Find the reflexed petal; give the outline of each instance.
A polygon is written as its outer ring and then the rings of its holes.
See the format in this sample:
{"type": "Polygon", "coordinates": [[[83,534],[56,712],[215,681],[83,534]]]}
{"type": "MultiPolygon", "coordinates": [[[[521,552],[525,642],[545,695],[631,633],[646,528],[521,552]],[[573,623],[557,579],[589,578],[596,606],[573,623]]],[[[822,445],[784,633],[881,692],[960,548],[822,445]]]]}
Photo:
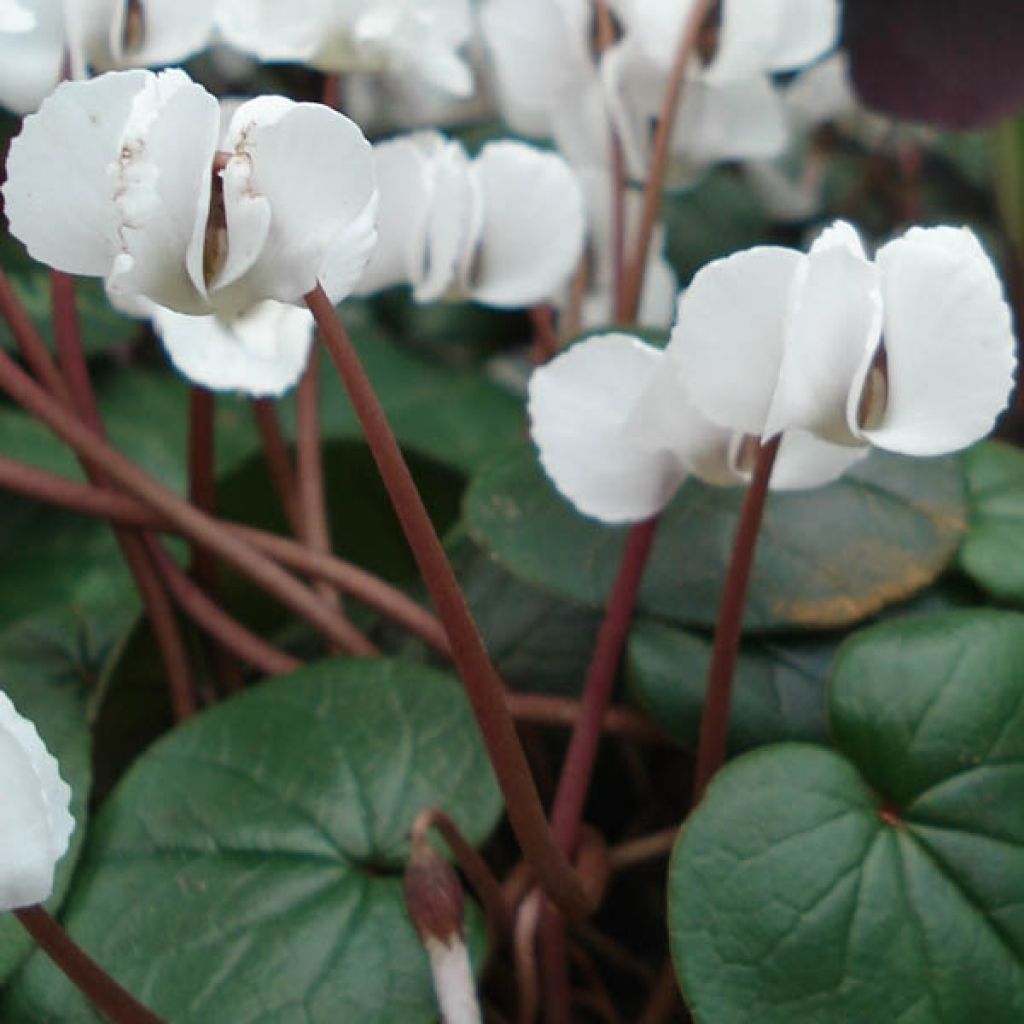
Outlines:
{"type": "MultiPolygon", "coordinates": [[[[0,27],[0,104],[19,114],[26,114],[38,108],[59,82],[64,59],[66,39],[63,13],[60,0],[37,0],[29,13],[35,22],[28,28],[0,27]]],[[[15,26],[19,22],[12,20],[11,25],[15,26]]]]}
{"type": "Polygon", "coordinates": [[[118,159],[124,127],[136,97],[151,76],[145,71],[106,75],[87,82],[65,82],[56,89],[36,114],[25,119],[21,132],[12,142],[7,163],[7,180],[3,187],[6,216],[12,233],[22,241],[35,259],[64,272],[94,276],[105,276],[122,246],[117,234],[114,188],[109,169],[118,159]]]}
{"type": "Polygon", "coordinates": [[[188,316],[161,308],[154,311],[154,325],[175,368],[195,384],[217,391],[240,391],[253,396],[280,396],[297,382],[306,365],[313,336],[313,322],[308,310],[268,300],[230,322],[211,316],[188,316]]]}
{"type": "Polygon", "coordinates": [[[352,293],[363,274],[377,242],[378,197],[375,192],[368,204],[360,214],[332,240],[325,254],[318,280],[332,303],[337,304],[352,293]]]}
{"type": "Polygon", "coordinates": [[[415,136],[384,141],[373,146],[375,174],[380,197],[378,228],[379,239],[357,288],[357,294],[366,295],[399,284],[409,283],[425,264],[427,212],[430,201],[430,158],[415,136]]]}
{"type": "Polygon", "coordinates": [[[785,346],[776,392],[765,428],[765,437],[797,427],[836,444],[861,444],[858,434],[851,434],[847,424],[847,399],[861,369],[869,363],[879,343],[882,319],[882,299],[877,268],[867,258],[855,229],[840,220],[820,235],[799,267],[790,295],[791,300],[785,346]]]}
{"type": "Polygon", "coordinates": [[[839,31],[839,6],[836,0],[761,0],[755,11],[749,3],[726,0],[722,7],[722,21],[717,52],[706,74],[716,82],[734,81],[767,72],[794,69],[809,64],[834,47],[839,31]]]}
{"type": "MultiPolygon", "coordinates": [[[[155,66],[182,62],[206,47],[212,35],[215,5],[206,0],[175,0],[171,2],[144,2],[140,5],[141,19],[138,25],[139,39],[133,39],[134,29],[124,23],[129,14],[129,4],[120,0],[116,7],[117,17],[114,25],[109,58],[115,66],[155,66]]],[[[97,61],[97,67],[109,66],[106,61],[97,61]]]]}
{"type": "Polygon", "coordinates": [[[779,491],[811,489],[829,484],[840,478],[847,470],[865,457],[871,449],[866,444],[856,447],[845,445],[835,445],[799,430],[791,430],[784,434],[770,480],[770,489],[779,491]]]}
{"type": "Polygon", "coordinates": [[[756,247],[710,263],[700,270],[680,299],[676,324],[666,353],[676,361],[695,407],[713,423],[740,432],[760,437],[764,429],[783,354],[788,293],[797,268],[805,257],[792,250],[774,247],[756,247]]]}
{"type": "Polygon", "coordinates": [[[7,696],[0,692],[0,771],[4,780],[3,798],[0,802],[0,910],[9,910],[41,903],[52,893],[55,864],[66,851],[75,823],[69,812],[71,790],[60,777],[58,764],[47,750],[33,724],[19,714],[7,696]]]}
{"type": "Polygon", "coordinates": [[[512,308],[532,305],[554,295],[567,281],[581,258],[584,234],[583,197],[573,170],[559,157],[516,142],[499,142],[486,145],[470,168],[478,194],[480,222],[479,234],[472,235],[478,248],[462,268],[464,288],[470,297],[484,304],[512,308]]]}
{"type": "Polygon", "coordinates": [[[304,61],[311,59],[321,44],[325,33],[325,22],[329,15],[332,0],[289,0],[288,4],[277,0],[220,0],[215,6],[216,23],[228,43],[265,61],[285,60],[304,61]]]}
{"type": "Polygon", "coordinates": [[[664,353],[628,335],[608,334],[582,341],[534,372],[529,383],[529,411],[532,435],[543,467],[560,492],[584,514],[608,522],[640,521],[661,510],[685,476],[684,464],[651,426],[634,418],[664,365],[664,353]]]}
{"type": "Polygon", "coordinates": [[[26,33],[36,26],[37,19],[35,14],[19,4],[16,0],[0,0],[0,33],[26,33]]]}
{"type": "MultiPolygon", "coordinates": [[[[599,68],[609,118],[621,143],[627,176],[640,180],[646,176],[653,136],[652,119],[656,117],[664,94],[664,79],[644,56],[642,50],[627,37],[607,49],[601,59],[599,68]]],[[[678,144],[680,136],[674,131],[674,138],[678,144]]]]}
{"type": "Polygon", "coordinates": [[[447,141],[440,135],[428,169],[430,195],[426,229],[426,245],[411,276],[416,300],[422,302],[435,301],[452,289],[457,274],[459,261],[467,251],[475,195],[469,173],[469,161],[460,143],[447,141]]]}
{"type": "Polygon", "coordinates": [[[861,431],[874,445],[908,454],[931,455],[956,451],[987,435],[1010,396],[1016,359],[1010,312],[994,267],[974,235],[965,228],[915,228],[882,248],[877,255],[885,310],[883,334],[887,363],[887,403],[880,428],[861,431]]]}
{"type": "MultiPolygon", "coordinates": [[[[242,278],[213,296],[216,305],[234,311],[266,297],[295,303],[316,285],[333,244],[358,226],[364,236],[349,243],[365,257],[369,256],[367,214],[375,202],[372,149],[357,126],[344,116],[320,104],[296,103],[277,97],[263,97],[244,104],[235,114],[229,131],[228,146],[235,154],[230,160],[246,178],[249,191],[269,201],[272,217],[265,245],[256,262],[242,278]]],[[[348,287],[354,285],[352,267],[347,267],[348,287]]],[[[344,265],[333,253],[331,262],[334,268],[344,265]]]]}
{"type": "Polygon", "coordinates": [[[777,156],[784,150],[789,137],[782,100],[770,81],[761,75],[733,82],[710,83],[700,78],[691,79],[685,88],[673,135],[673,152],[698,165],[728,160],[768,159],[777,156]]]}
{"type": "Polygon", "coordinates": [[[857,109],[857,103],[849,76],[848,58],[845,52],[840,52],[798,75],[783,91],[783,100],[789,122],[796,130],[806,130],[817,125],[843,117],[857,109]]]}
{"type": "Polygon", "coordinates": [[[120,157],[106,178],[113,185],[120,251],[106,282],[112,296],[144,294],[155,302],[184,312],[199,313],[208,310],[200,279],[193,278],[195,254],[200,247],[209,206],[211,170],[219,129],[219,113],[215,98],[177,69],[154,75],[145,72],[145,86],[136,95],[122,133],[120,157]]]}

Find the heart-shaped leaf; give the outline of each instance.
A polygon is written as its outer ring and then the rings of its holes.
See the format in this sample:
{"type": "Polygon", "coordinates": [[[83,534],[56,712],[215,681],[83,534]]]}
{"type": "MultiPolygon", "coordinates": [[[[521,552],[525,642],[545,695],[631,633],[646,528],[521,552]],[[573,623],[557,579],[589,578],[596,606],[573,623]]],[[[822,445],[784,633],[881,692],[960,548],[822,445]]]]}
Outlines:
{"type": "MultiPolygon", "coordinates": [[[[473,843],[483,840],[496,823],[502,804],[466,699],[455,680],[432,669],[381,659],[324,662],[269,682],[196,718],[155,745],[136,764],[101,809],[64,918],[72,934],[114,974],[158,1012],[177,1022],[244,1024],[267,1020],[407,1022],[432,1020],[436,1012],[426,959],[404,913],[400,874],[407,851],[406,832],[421,808],[444,806],[473,843]]],[[[15,979],[2,1010],[10,1024],[48,1019],[68,1024],[96,1019],[83,1001],[40,955],[15,979]]]]}
{"type": "MultiPolygon", "coordinates": [[[[851,624],[893,602],[905,599],[934,580],[954,555],[966,520],[961,464],[955,458],[916,460],[875,452],[837,483],[815,491],[770,495],[759,543],[745,621],[748,628],[831,627],[851,624]]],[[[526,444],[489,463],[472,481],[464,504],[470,534],[511,572],[532,583],[592,605],[602,605],[616,573],[627,530],[603,526],[581,517],[554,489],[540,469],[535,451],[526,444]]],[[[665,511],[640,595],[640,610],[670,620],[710,627],[714,624],[743,494],[740,489],[712,488],[690,479],[665,511]]]]}
{"type": "Polygon", "coordinates": [[[1024,602],[1024,453],[1015,447],[999,441],[987,441],[969,450],[963,457],[968,485],[969,507],[969,529],[959,553],[959,564],[978,584],[1000,597],[1017,602],[1024,602]]]}
{"type": "MultiPolygon", "coordinates": [[[[729,746],[737,751],[784,740],[825,741],[825,683],[836,648],[835,640],[810,638],[750,642],[740,653],[736,674],[729,746]]],[[[628,680],[635,699],[672,737],[691,750],[696,750],[712,645],[707,637],[651,620],[639,620],[631,631],[628,649],[628,680]]]]}
{"type": "MultiPolygon", "coordinates": [[[[109,618],[89,619],[71,608],[42,614],[0,632],[0,687],[22,714],[34,723],[51,754],[58,760],[61,776],[72,789],[71,811],[76,823],[69,850],[58,864],[54,893],[47,905],[53,911],[59,908],[64,898],[86,834],[87,803],[90,789],[90,739],[86,719],[86,697],[109,653],[119,624],[109,618]]],[[[0,918],[0,981],[4,981],[32,949],[31,939],[9,914],[0,918]]]]}
{"type": "Polygon", "coordinates": [[[755,1019],[764,1024],[889,1024],[921,1022],[1014,1024],[1024,1018],[1024,698],[1020,668],[1024,660],[1024,617],[1006,612],[969,611],[883,624],[851,639],[839,653],[829,700],[830,725],[839,753],[799,743],[764,747],[725,766],[682,831],[671,865],[669,915],[673,952],[681,984],[698,1023],[731,1024],[755,1019]]]}

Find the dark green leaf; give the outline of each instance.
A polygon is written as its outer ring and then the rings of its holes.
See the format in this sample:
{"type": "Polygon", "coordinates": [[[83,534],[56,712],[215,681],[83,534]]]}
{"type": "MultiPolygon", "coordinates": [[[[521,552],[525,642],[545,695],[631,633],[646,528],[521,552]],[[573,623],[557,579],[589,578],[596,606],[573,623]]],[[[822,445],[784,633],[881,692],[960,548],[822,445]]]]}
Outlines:
{"type": "MultiPolygon", "coordinates": [[[[832,640],[789,640],[751,642],[741,651],[735,681],[729,745],[736,751],[784,740],[825,741],[825,680],[837,646],[832,640]]],[[[628,650],[628,680],[638,703],[674,738],[689,749],[696,749],[712,642],[703,636],[649,620],[639,620],[631,631],[628,650]]]]}
{"type": "Polygon", "coordinates": [[[1024,452],[1000,441],[987,441],[969,450],[963,458],[968,486],[969,528],[959,554],[959,566],[981,586],[1002,598],[1018,602],[1024,601],[1024,452]]]}
{"type": "MultiPolygon", "coordinates": [[[[876,452],[837,483],[815,491],[770,495],[761,534],[745,621],[748,628],[831,627],[854,623],[893,602],[905,599],[932,582],[955,554],[965,522],[962,470],[956,459],[913,460],[876,452]]],[[[601,606],[613,581],[627,529],[606,527],[580,517],[544,477],[533,450],[525,445],[490,463],[473,479],[464,504],[470,534],[508,569],[527,581],[579,601],[601,606]]],[[[711,626],[717,617],[719,595],[735,531],[742,490],[707,487],[691,479],[664,514],[639,600],[642,611],[681,622],[711,626]]]]}
{"type": "MultiPolygon", "coordinates": [[[[456,681],[435,671],[393,661],[365,659],[319,663],[289,677],[280,677],[193,720],[153,747],[138,761],[99,813],[65,916],[71,933],[156,1011],[181,1024],[252,1024],[257,1021],[427,1022],[437,1016],[425,957],[403,911],[400,872],[407,849],[406,833],[419,809],[438,804],[449,811],[472,842],[481,842],[496,823],[502,804],[466,700],[456,681]]],[[[13,983],[1,1013],[10,1024],[50,1019],[73,1024],[97,1019],[43,957],[36,955],[13,983]]]]}
{"type": "Polygon", "coordinates": [[[856,636],[839,653],[828,708],[839,753],[794,743],[762,748],[731,763],[718,775],[680,835],[671,867],[669,920],[675,965],[698,1024],[732,1024],[756,1019],[763,1024],[973,1024],[1014,1024],[1024,1017],[1024,706],[1019,670],[1024,658],[1024,616],[999,612],[957,612],[918,620],[887,623],[856,636]]]}

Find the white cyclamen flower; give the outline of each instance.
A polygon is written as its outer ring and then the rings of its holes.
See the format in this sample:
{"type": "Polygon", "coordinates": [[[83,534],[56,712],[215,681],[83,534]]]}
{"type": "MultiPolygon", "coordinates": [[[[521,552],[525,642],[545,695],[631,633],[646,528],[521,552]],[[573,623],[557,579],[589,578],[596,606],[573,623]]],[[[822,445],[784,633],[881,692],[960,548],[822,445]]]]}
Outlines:
{"type": "MultiPolygon", "coordinates": [[[[149,316],[157,305],[189,316],[215,315],[229,325],[266,300],[296,304],[319,283],[335,303],[348,294],[361,275],[375,240],[376,195],[371,148],[356,125],[323,105],[297,103],[281,97],[260,97],[238,107],[222,140],[217,100],[177,70],[156,75],[142,71],[111,73],[86,82],[64,83],[24,125],[9,152],[4,198],[11,229],[35,258],[65,272],[103,278],[110,296],[120,308],[149,316]]],[[[232,384],[225,377],[218,386],[247,388],[245,378],[232,384]]]]}
{"type": "Polygon", "coordinates": [[[71,790],[60,777],[58,764],[47,750],[32,722],[20,715],[8,697],[0,691],[0,771],[4,780],[0,795],[0,909],[5,911],[42,903],[52,894],[56,863],[66,852],[75,823],[69,811],[71,790]]]}
{"type": "Polygon", "coordinates": [[[325,71],[378,71],[411,72],[452,94],[466,97],[472,90],[472,76],[468,65],[456,52],[472,35],[470,0],[293,0],[287,4],[277,0],[220,0],[216,14],[217,23],[227,42],[266,61],[290,61],[306,63],[325,71]]]}
{"type": "MultiPolygon", "coordinates": [[[[839,26],[838,0],[766,0],[755,8],[735,0],[723,0],[712,56],[706,65],[696,56],[690,66],[673,132],[674,157],[684,165],[699,167],[725,159],[768,159],[783,151],[787,138],[785,111],[769,77],[774,72],[799,68],[818,59],[835,45],[839,26]]],[[[652,120],[657,118],[678,44],[696,0],[666,3],[655,0],[612,0],[611,4],[624,28],[623,38],[602,58],[602,71],[609,109],[621,140],[629,171],[635,177],[645,176],[650,158],[652,120]]]]}
{"type": "Polygon", "coordinates": [[[607,168],[610,157],[610,134],[601,81],[592,48],[593,3],[589,0],[484,0],[479,13],[484,39],[492,56],[500,110],[508,124],[517,134],[554,139],[560,152],[576,167],[607,168]]]}
{"type": "Polygon", "coordinates": [[[807,254],[776,247],[758,247],[706,265],[680,299],[676,326],[664,351],[623,334],[587,339],[535,372],[530,385],[531,432],[546,470],[559,490],[584,513],[609,522],[636,521],[659,512],[687,473],[716,484],[740,482],[749,475],[747,439],[783,438],[770,485],[776,489],[801,489],[830,482],[866,453],[870,444],[907,454],[932,455],[960,450],[988,433],[1011,392],[1015,362],[1010,313],[991,262],[967,229],[914,229],[882,248],[874,262],[868,260],[853,229],[841,221],[823,233],[807,254]]]}
{"type": "Polygon", "coordinates": [[[572,169],[558,156],[521,143],[506,141],[490,143],[471,161],[460,144],[428,131],[379,143],[374,149],[380,197],[379,242],[357,292],[364,295],[400,283],[411,284],[417,301],[463,298],[501,308],[526,307],[549,299],[565,284],[581,258],[584,233],[583,195],[572,169]]]}
{"type": "Polygon", "coordinates": [[[21,33],[26,32],[33,28],[36,23],[36,16],[16,0],[0,0],[0,32],[21,33]]]}
{"type": "Polygon", "coordinates": [[[100,70],[170,64],[181,61],[207,46],[213,29],[212,5],[204,0],[176,0],[172,3],[155,0],[19,0],[20,7],[30,18],[29,26],[6,22],[0,6],[0,104],[22,114],[34,110],[60,81],[67,63],[74,78],[84,78],[89,68],[100,70]]]}

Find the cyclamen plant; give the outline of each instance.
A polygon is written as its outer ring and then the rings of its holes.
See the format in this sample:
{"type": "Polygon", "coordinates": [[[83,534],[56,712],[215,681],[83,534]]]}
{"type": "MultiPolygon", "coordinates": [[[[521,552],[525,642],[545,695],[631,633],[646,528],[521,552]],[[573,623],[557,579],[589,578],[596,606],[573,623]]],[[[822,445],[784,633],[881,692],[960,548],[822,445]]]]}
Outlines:
{"type": "MultiPolygon", "coordinates": [[[[0,99],[9,109],[0,282],[4,559],[0,561],[0,911],[0,1019],[139,1022],[584,1020],[1013,1023],[1024,1013],[1024,931],[1013,909],[1024,901],[1024,616],[1020,543],[1024,472],[1012,402],[1024,230],[1020,123],[999,126],[990,156],[864,112],[855,95],[948,124],[1018,108],[984,95],[870,71],[914,6],[851,1],[485,0],[176,4],[0,0],[0,99]],[[372,110],[372,123],[400,125],[448,104],[453,124],[370,138],[345,111],[370,75],[418,93],[415,111],[372,110]]],[[[988,76],[1003,85],[1020,71],[993,48],[988,76]]]]}

